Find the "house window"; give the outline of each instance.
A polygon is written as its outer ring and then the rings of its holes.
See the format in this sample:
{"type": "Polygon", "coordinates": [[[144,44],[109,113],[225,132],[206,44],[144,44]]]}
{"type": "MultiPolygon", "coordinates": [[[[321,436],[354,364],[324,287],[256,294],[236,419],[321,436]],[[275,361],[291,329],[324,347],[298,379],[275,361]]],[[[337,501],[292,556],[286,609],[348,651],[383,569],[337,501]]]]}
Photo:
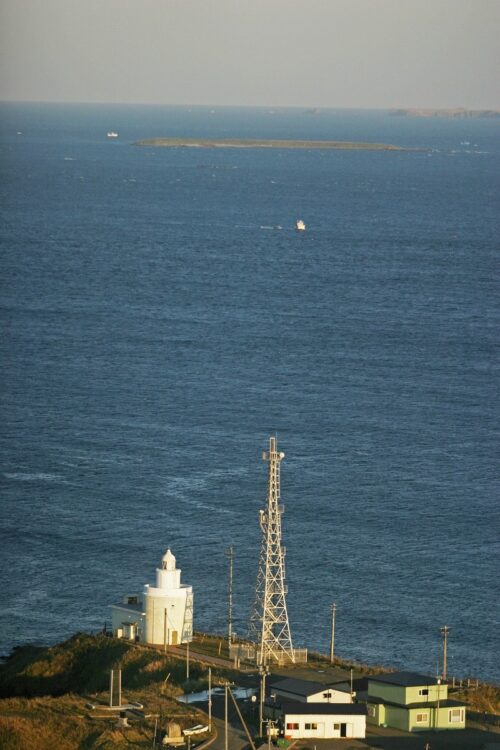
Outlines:
{"type": "Polygon", "coordinates": [[[333,724],[334,731],[340,731],[340,723],[334,723],[334,726],[333,724]]]}
{"type": "Polygon", "coordinates": [[[458,723],[462,721],[463,721],[463,709],[459,708],[449,709],[449,723],[458,723]]]}
{"type": "Polygon", "coordinates": [[[424,713],[420,713],[416,715],[416,722],[417,724],[428,723],[428,713],[426,712],[424,713]]]}
{"type": "Polygon", "coordinates": [[[419,696],[428,696],[429,692],[428,688],[421,688],[423,689],[419,689],[419,696]]]}
{"type": "Polygon", "coordinates": [[[297,723],[287,723],[286,728],[288,730],[298,730],[299,728],[299,724],[297,723]]]}
{"type": "Polygon", "coordinates": [[[330,692],[326,692],[324,693],[323,694],[323,698],[325,698],[329,699],[331,696],[330,692]]]}
{"type": "Polygon", "coordinates": [[[367,712],[370,717],[375,717],[376,713],[376,707],[373,705],[368,705],[367,708],[367,712]]]}
{"type": "Polygon", "coordinates": [[[317,723],[305,723],[305,730],[317,730],[317,723]]]}

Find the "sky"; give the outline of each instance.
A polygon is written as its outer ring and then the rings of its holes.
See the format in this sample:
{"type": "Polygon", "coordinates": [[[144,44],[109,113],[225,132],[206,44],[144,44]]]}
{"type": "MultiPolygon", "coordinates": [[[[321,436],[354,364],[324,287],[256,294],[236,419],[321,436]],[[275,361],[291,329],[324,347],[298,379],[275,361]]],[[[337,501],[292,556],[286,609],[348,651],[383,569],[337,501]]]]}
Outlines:
{"type": "Polygon", "coordinates": [[[0,0],[0,99],[6,101],[114,102],[184,105],[230,105],[379,108],[402,107],[433,107],[500,108],[500,0],[0,0]]]}

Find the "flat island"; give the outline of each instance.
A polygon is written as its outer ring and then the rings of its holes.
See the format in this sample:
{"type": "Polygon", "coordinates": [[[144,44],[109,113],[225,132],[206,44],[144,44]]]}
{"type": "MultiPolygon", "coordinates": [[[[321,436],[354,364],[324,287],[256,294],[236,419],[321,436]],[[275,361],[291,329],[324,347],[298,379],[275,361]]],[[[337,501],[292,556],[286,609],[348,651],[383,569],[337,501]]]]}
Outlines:
{"type": "Polygon", "coordinates": [[[455,119],[472,118],[500,118],[500,110],[494,109],[473,110],[462,108],[447,109],[417,108],[411,108],[409,109],[393,109],[388,112],[392,116],[434,118],[451,118],[455,119]]]}
{"type": "Polygon", "coordinates": [[[205,148],[269,148],[319,150],[365,150],[388,151],[400,151],[415,150],[387,144],[365,142],[331,141],[291,140],[245,139],[219,139],[158,137],[139,141],[135,144],[141,146],[174,148],[182,147],[205,148]]]}

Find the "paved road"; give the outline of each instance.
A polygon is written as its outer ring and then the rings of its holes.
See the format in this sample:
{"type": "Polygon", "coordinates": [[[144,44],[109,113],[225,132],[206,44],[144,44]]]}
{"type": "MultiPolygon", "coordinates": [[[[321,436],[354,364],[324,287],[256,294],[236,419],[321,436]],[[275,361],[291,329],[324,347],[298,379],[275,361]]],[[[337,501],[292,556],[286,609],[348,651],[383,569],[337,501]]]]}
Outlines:
{"type": "MultiPolygon", "coordinates": [[[[227,750],[243,750],[248,747],[248,740],[231,701],[229,697],[228,710],[228,735],[227,750]]],[[[212,721],[217,729],[217,738],[209,747],[214,750],[226,750],[225,737],[225,721],[224,723],[225,701],[223,695],[213,695],[212,700],[212,721]]],[[[208,713],[208,706],[206,701],[192,704],[206,713],[208,713]]]]}
{"type": "MultiPolygon", "coordinates": [[[[226,658],[209,655],[200,652],[192,651],[190,648],[190,661],[196,661],[215,666],[219,666],[228,669],[234,669],[234,661],[226,658]]],[[[173,655],[186,660],[186,647],[181,648],[177,646],[168,646],[167,654],[173,655]]],[[[239,670],[241,672],[255,672],[257,668],[247,665],[241,664],[239,670]]]]}
{"type": "MultiPolygon", "coordinates": [[[[228,727],[228,741],[227,746],[228,750],[243,750],[248,747],[248,741],[242,728],[230,724],[228,727]]],[[[225,732],[223,719],[215,717],[214,722],[217,728],[218,735],[211,747],[214,750],[225,750],[225,732]]]]}

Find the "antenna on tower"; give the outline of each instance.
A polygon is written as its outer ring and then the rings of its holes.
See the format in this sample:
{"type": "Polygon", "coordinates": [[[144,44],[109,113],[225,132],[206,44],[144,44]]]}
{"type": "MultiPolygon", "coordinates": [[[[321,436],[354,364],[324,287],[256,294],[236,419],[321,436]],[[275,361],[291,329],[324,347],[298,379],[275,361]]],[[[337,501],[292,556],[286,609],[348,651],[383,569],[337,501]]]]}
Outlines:
{"type": "Polygon", "coordinates": [[[263,459],[269,462],[267,508],[258,512],[262,534],[262,539],[258,573],[257,577],[255,601],[250,622],[250,630],[258,646],[257,662],[262,666],[272,661],[280,663],[287,660],[295,663],[295,654],[292,643],[286,604],[285,565],[285,548],[281,546],[281,518],[284,512],[284,506],[280,504],[280,463],[286,454],[277,451],[277,437],[269,437],[269,451],[263,453],[263,459]]]}

